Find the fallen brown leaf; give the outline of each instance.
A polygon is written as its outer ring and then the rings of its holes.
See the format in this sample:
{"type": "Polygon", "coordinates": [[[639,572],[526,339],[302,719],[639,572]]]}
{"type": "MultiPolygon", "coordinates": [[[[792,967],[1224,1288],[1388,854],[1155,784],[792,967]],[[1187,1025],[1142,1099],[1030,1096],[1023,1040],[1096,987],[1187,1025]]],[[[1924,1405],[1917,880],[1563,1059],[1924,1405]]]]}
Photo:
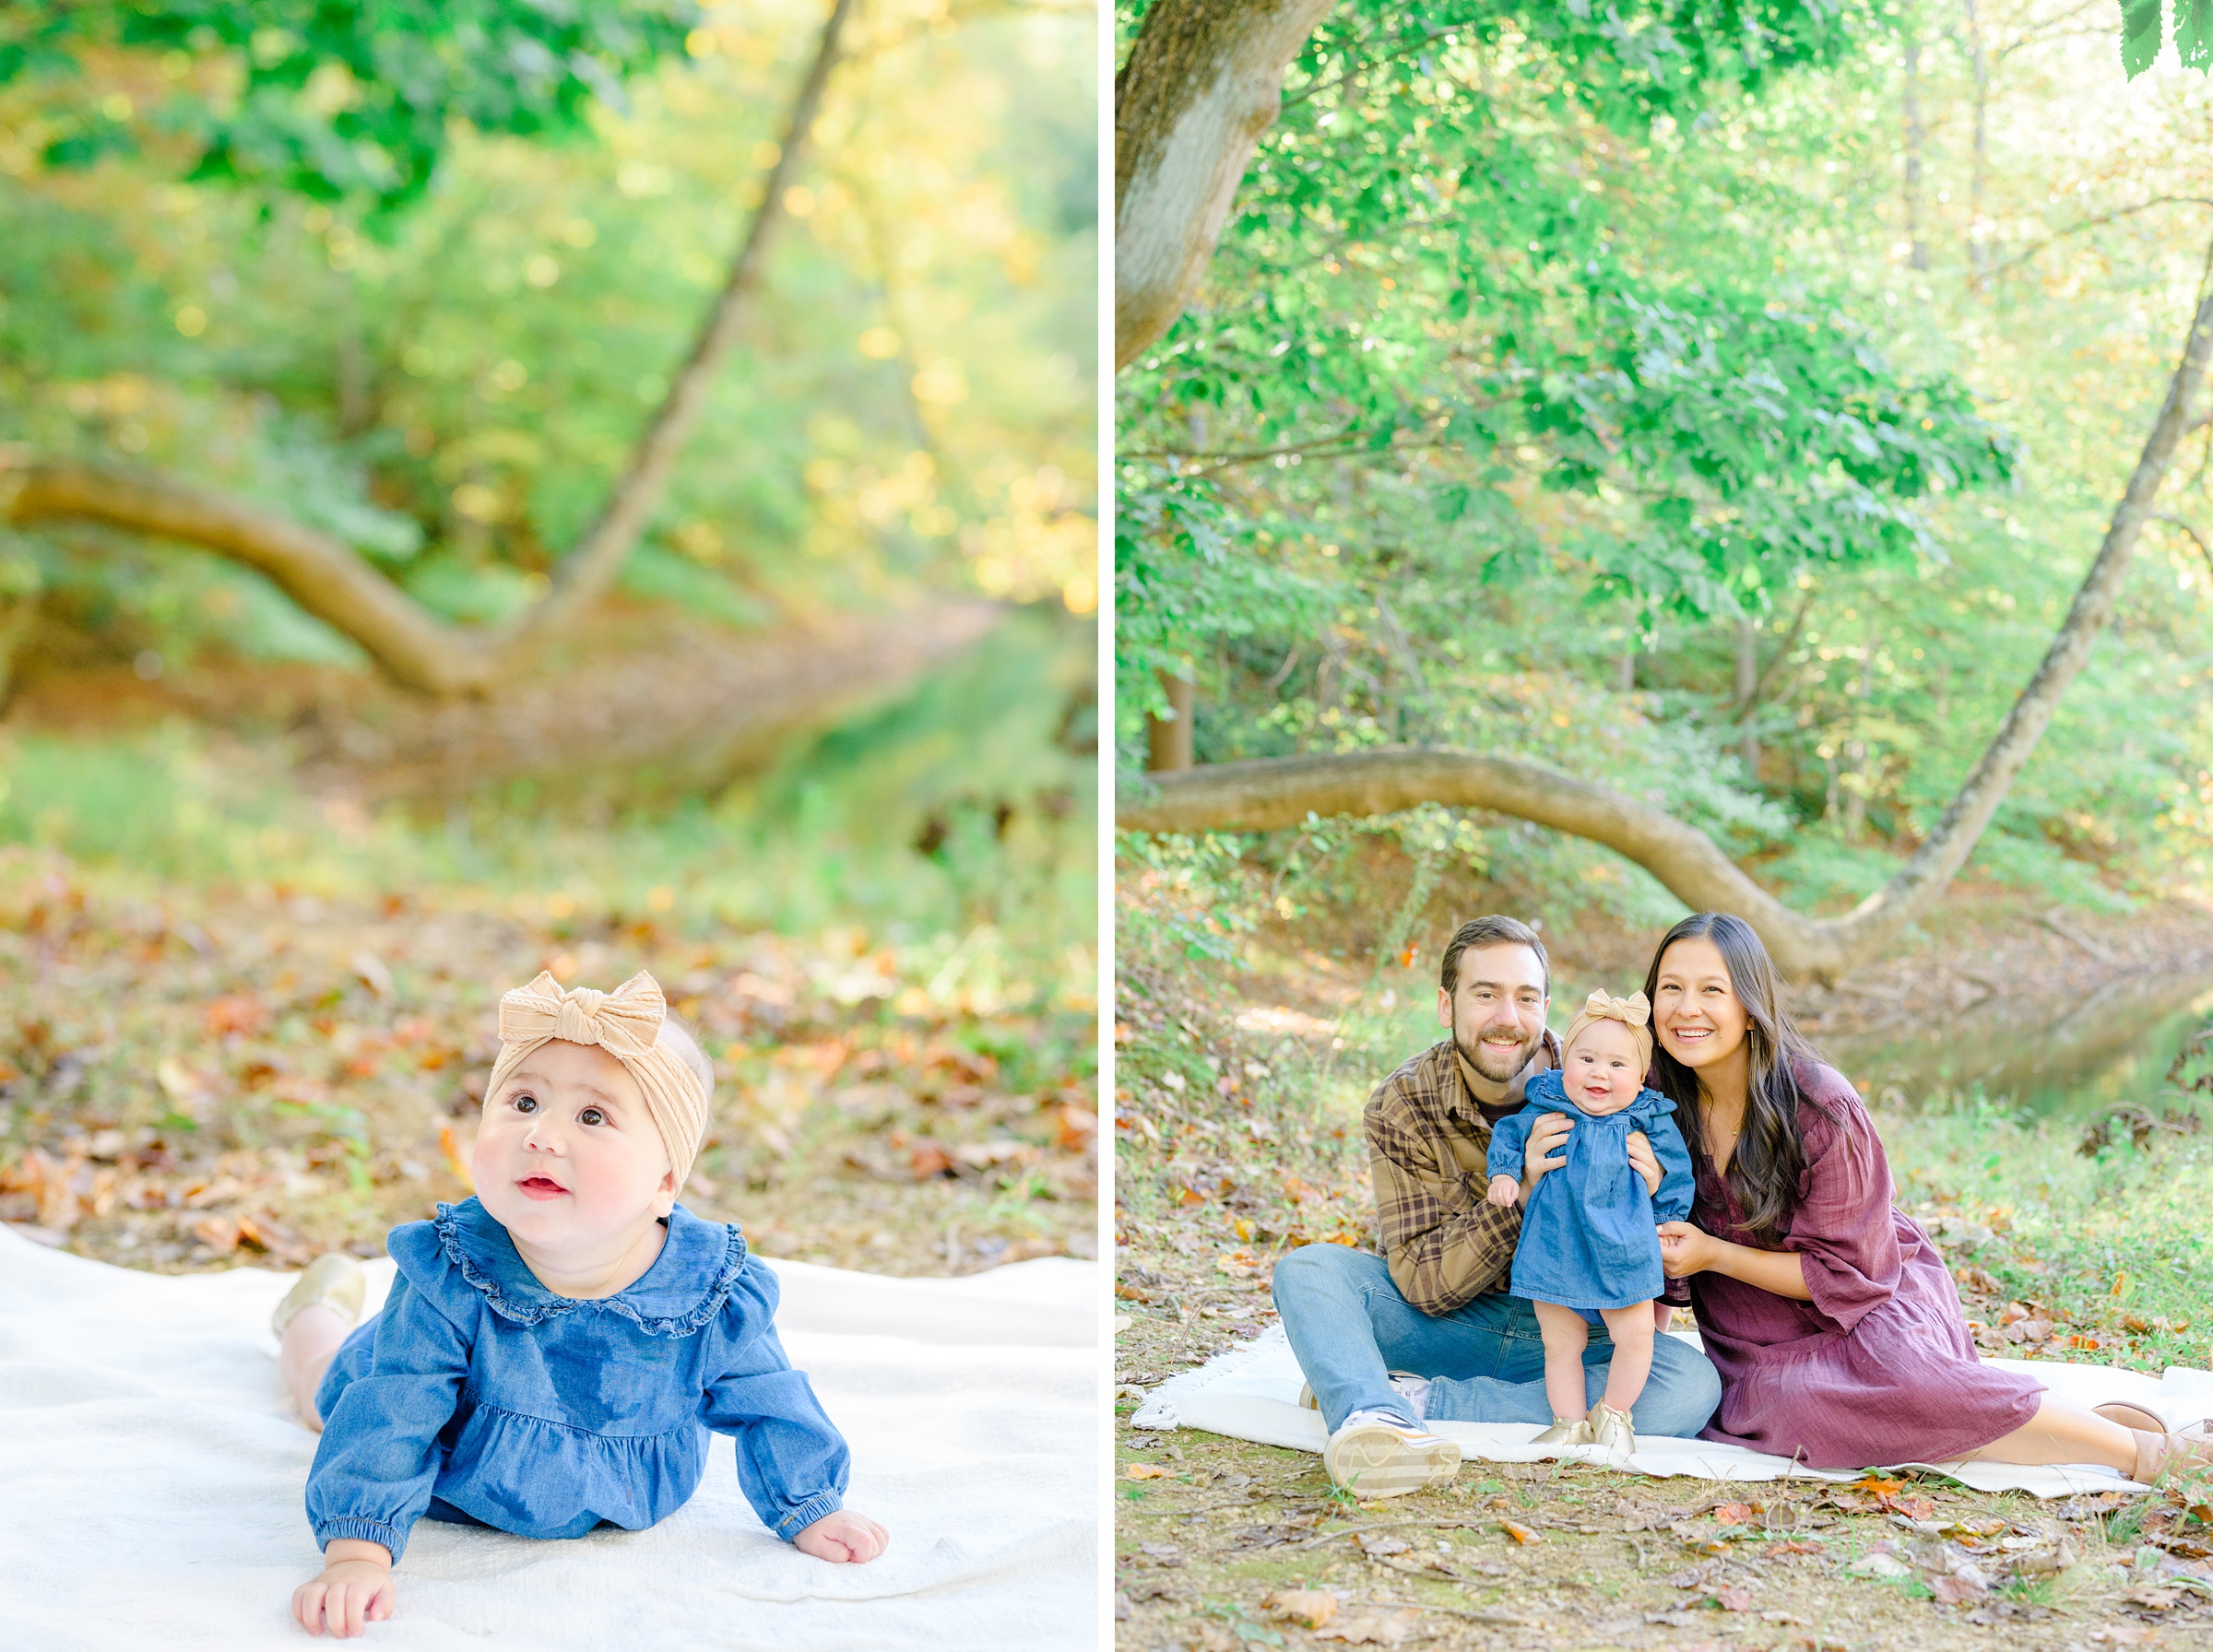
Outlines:
{"type": "Polygon", "coordinates": [[[1334,1640],[1351,1644],[1395,1646],[1412,1638],[1419,1629],[1419,1615],[1413,1611],[1348,1617],[1314,1631],[1316,1640],[1334,1640]]]}
{"type": "Polygon", "coordinates": [[[1319,1628],[1334,1618],[1339,1604],[1335,1596],[1328,1591],[1290,1589],[1275,1591],[1262,1601],[1264,1608],[1278,1617],[1297,1622],[1310,1629],[1319,1628]]]}
{"type": "Polygon", "coordinates": [[[1714,1598],[1722,1611],[1732,1612],[1747,1612],[1753,1609],[1752,1598],[1748,1590],[1741,1587],[1725,1587],[1716,1589],[1714,1598]]]}
{"type": "Polygon", "coordinates": [[[1988,1595],[1987,1586],[1978,1577],[1961,1574],[1936,1576],[1930,1580],[1929,1586],[1935,1598],[1942,1605],[1960,1605],[1980,1602],[1988,1595]]]}
{"type": "Polygon", "coordinates": [[[1501,1530],[1518,1544],[1531,1544],[1544,1541],[1543,1533],[1511,1521],[1501,1522],[1501,1530]]]}
{"type": "Polygon", "coordinates": [[[1127,1466],[1126,1477],[1132,1481],[1142,1481],[1164,1478],[1167,1475],[1167,1470],[1155,1465],[1134,1463],[1127,1466]]]}

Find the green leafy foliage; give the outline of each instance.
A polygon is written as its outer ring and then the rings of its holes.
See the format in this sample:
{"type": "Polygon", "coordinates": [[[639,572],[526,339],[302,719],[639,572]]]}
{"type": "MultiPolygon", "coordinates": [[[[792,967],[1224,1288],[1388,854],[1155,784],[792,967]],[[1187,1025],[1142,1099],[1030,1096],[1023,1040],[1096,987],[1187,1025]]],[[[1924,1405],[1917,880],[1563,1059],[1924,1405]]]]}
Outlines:
{"type": "MultiPolygon", "coordinates": [[[[1201,685],[1195,747],[1202,762],[1418,740],[1537,757],[1693,818],[1794,902],[1835,911],[1878,887],[1936,822],[2051,642],[2156,407],[2200,260],[2145,192],[2195,198],[2208,182],[2183,131],[2163,129],[2149,176],[2106,146],[2078,159],[2064,145],[2096,124],[2064,41],[2025,13],[1986,12],[1981,82],[1965,42],[1921,33],[1910,88],[1894,17],[1840,11],[1787,57],[1745,68],[1718,47],[1655,82],[1621,41],[1562,42],[1581,13],[1483,9],[1397,28],[1336,12],[1287,77],[1284,121],[1262,138],[1200,301],[1121,380],[1124,596],[1158,626],[1122,655],[1120,752],[1136,768],[1158,659],[1189,657],[1201,685]],[[1919,196],[1903,197],[1906,90],[1920,100],[1919,196]],[[1696,789],[1657,785],[1653,773],[1696,774],[1696,789]],[[1205,555],[1178,550],[1203,522],[1205,555]]],[[[2207,563],[2182,528],[2153,527],[2120,614],[1979,848],[1970,873],[2093,907],[2199,885],[2213,789],[2213,708],[2203,648],[2207,563]]],[[[1478,819],[1467,862],[1538,900],[1595,904],[1639,926],[1667,914],[1669,897],[1607,854],[1478,819]]],[[[2195,440],[2160,507],[2199,525],[2206,472],[2195,440]]]]}
{"type": "Polygon", "coordinates": [[[326,200],[357,199],[389,210],[428,191],[451,148],[455,126],[541,141],[585,135],[593,106],[624,107],[624,81],[682,52],[686,31],[699,18],[690,0],[623,0],[554,6],[520,0],[314,0],[237,5],[192,0],[163,6],[72,3],[11,6],[0,18],[0,86],[29,79],[53,100],[45,164],[77,168],[147,148],[180,149],[185,175],[326,200]],[[84,73],[86,54],[116,49],[160,53],[161,93],[138,99],[121,89],[99,94],[84,73]]]}

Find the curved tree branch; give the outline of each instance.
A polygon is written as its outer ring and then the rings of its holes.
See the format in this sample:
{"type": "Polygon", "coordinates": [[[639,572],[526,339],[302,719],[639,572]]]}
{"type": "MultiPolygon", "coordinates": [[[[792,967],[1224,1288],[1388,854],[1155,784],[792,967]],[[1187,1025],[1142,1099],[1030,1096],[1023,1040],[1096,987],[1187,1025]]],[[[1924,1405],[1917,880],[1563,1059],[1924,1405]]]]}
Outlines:
{"type": "Polygon", "coordinates": [[[1693,909],[1731,910],[1753,924],[1787,975],[1828,978],[1877,955],[1937,898],[1964,864],[2048,724],[2112,613],[2136,546],[2213,354],[2213,289],[2202,295],[2167,394],[2101,547],[2041,665],[1933,832],[1886,886],[1841,918],[1817,920],[1792,911],[1746,875],[1705,833],[1618,791],[1524,761],[1461,751],[1405,748],[1207,766],[1154,777],[1155,798],[1118,809],[1118,826],[1142,831],[1272,830],[1318,815],[1378,815],[1428,803],[1495,810],[1599,842],[1643,867],[1693,909]]]}
{"type": "Polygon", "coordinates": [[[801,161],[830,74],[841,56],[843,30],[858,0],[834,0],[811,65],[787,113],[782,144],[726,280],[660,407],[643,432],[594,525],[557,570],[548,594],[501,629],[457,628],[425,610],[342,541],[254,503],[159,474],[0,451],[0,524],[89,521],[209,550],[257,569],[302,608],[355,641],[396,684],[436,698],[476,692],[530,663],[550,640],[609,590],[666,491],[678,458],[704,412],[714,377],[738,338],[767,247],[784,219],[784,183],[801,161]]]}
{"type": "Polygon", "coordinates": [[[0,453],[0,521],[19,526],[63,520],[91,522],[196,547],[243,563],[266,575],[299,607],[354,640],[396,683],[440,698],[474,690],[490,679],[492,662],[482,634],[450,625],[424,609],[345,543],[264,507],[153,472],[130,471],[83,462],[0,453]]]}

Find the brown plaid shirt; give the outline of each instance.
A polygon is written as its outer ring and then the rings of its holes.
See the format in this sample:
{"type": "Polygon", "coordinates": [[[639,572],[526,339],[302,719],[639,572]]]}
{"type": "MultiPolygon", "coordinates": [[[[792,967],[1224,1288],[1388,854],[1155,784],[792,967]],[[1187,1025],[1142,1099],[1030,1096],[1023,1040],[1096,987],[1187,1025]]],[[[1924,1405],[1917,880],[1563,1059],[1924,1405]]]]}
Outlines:
{"type": "MultiPolygon", "coordinates": [[[[1494,1123],[1523,1105],[1519,1080],[1503,1105],[1486,1109],[1468,1092],[1450,1037],[1402,1065],[1374,1091],[1364,1114],[1384,1256],[1393,1281],[1408,1302],[1430,1316],[1450,1313],[1484,1292],[1505,1288],[1521,1228],[1521,1211],[1488,1204],[1485,1163],[1494,1123]]],[[[1557,1038],[1548,1028],[1530,1071],[1556,1068],[1561,1058],[1557,1038]]]]}

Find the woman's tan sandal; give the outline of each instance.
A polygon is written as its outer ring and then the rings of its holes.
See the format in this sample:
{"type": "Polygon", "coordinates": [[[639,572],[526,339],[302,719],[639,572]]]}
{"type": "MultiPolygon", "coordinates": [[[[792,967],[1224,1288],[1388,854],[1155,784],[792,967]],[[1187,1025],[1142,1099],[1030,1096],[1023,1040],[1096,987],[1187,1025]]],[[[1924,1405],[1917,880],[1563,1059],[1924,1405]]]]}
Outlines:
{"type": "Polygon", "coordinates": [[[271,1319],[271,1328],[279,1340],[300,1310],[312,1304],[323,1305],[342,1316],[349,1325],[359,1319],[365,1297],[365,1277],[358,1261],[341,1253],[326,1253],[311,1263],[275,1308],[271,1319]]]}
{"type": "Polygon", "coordinates": [[[2095,1414],[2134,1432],[2167,1433],[2167,1426],[2164,1419],[2147,1409],[2125,1402],[2109,1402],[2092,1408],[2095,1414]]]}
{"type": "Polygon", "coordinates": [[[2136,1463],[2130,1478],[2138,1484],[2153,1485],[2166,1474],[2185,1475],[2213,1467],[2213,1441],[2201,1434],[2179,1434],[2131,1429],[2136,1446],[2136,1463]]]}

